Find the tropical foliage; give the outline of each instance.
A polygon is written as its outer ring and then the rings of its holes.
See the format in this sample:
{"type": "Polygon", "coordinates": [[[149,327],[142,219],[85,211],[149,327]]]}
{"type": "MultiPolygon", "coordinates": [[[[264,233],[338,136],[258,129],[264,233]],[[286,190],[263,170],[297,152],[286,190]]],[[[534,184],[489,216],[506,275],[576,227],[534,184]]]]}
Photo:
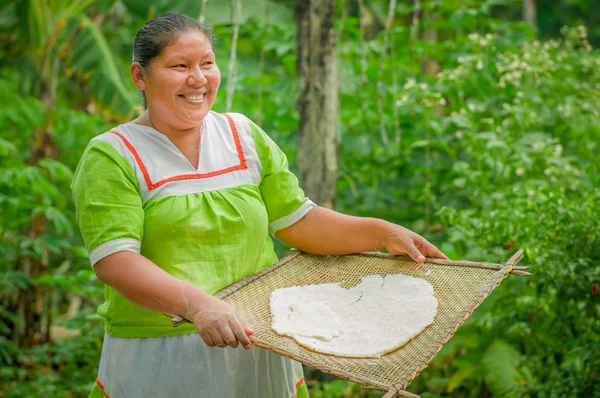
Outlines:
{"type": "MultiPolygon", "coordinates": [[[[496,0],[398,2],[390,17],[387,1],[371,1],[362,8],[348,0],[338,2],[337,26],[340,79],[342,147],[337,207],[341,212],[384,218],[411,227],[439,245],[451,258],[502,262],[521,247],[534,276],[527,278],[509,277],[471,317],[408,389],[422,396],[600,397],[600,292],[599,158],[600,124],[600,53],[593,47],[600,44],[596,10],[586,1],[557,1],[539,8],[537,29],[519,21],[521,2],[496,0]]],[[[149,17],[164,11],[178,11],[200,17],[202,1],[63,1],[15,0],[0,6],[0,269],[0,397],[84,397],[92,387],[102,343],[102,324],[94,309],[102,300],[102,286],[94,277],[75,224],[68,184],[87,141],[140,111],[138,95],[127,77],[133,35],[149,17]],[[28,316],[41,326],[35,333],[23,329],[28,316]],[[27,299],[36,308],[25,310],[27,299]]],[[[296,108],[295,33],[292,1],[243,1],[237,46],[236,81],[232,109],[247,114],[269,132],[295,163],[296,108]]],[[[217,55],[224,79],[215,110],[224,111],[229,59],[233,40],[229,4],[208,1],[205,18],[217,30],[217,55]]],[[[375,397],[381,394],[306,368],[312,397],[375,397]]]]}

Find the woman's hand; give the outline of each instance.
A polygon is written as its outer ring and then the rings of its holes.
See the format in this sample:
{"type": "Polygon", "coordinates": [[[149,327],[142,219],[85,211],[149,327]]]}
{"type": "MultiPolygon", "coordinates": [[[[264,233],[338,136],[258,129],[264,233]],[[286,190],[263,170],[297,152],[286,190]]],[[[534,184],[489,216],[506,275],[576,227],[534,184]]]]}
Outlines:
{"type": "Polygon", "coordinates": [[[208,346],[213,347],[217,346],[223,348],[229,346],[235,348],[240,344],[246,349],[250,349],[251,344],[248,336],[252,335],[253,331],[245,326],[232,307],[228,304],[212,296],[208,295],[202,302],[199,309],[185,317],[192,322],[197,329],[203,340],[208,346]]]}
{"type": "Polygon", "coordinates": [[[386,233],[384,240],[384,248],[389,252],[393,254],[407,254],[414,260],[418,262],[424,262],[426,257],[432,257],[444,259],[449,259],[439,249],[424,238],[408,229],[398,225],[394,225],[386,233]]]}

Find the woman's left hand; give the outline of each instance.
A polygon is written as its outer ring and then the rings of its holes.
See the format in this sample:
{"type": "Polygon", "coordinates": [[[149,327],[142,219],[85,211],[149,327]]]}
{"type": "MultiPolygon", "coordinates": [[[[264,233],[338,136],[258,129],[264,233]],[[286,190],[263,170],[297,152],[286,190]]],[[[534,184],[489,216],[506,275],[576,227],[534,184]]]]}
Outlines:
{"type": "Polygon", "coordinates": [[[386,234],[384,241],[384,248],[389,252],[393,254],[407,254],[414,260],[417,262],[424,262],[427,257],[431,257],[445,259],[449,259],[438,248],[419,235],[408,229],[398,225],[394,225],[386,234]]]}

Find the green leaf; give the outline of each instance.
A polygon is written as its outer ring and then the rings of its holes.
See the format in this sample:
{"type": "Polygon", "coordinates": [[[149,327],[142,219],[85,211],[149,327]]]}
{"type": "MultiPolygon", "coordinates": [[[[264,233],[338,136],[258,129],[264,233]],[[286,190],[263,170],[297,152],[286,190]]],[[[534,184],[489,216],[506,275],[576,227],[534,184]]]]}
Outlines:
{"type": "Polygon", "coordinates": [[[22,289],[20,290],[26,289],[30,279],[29,277],[21,272],[17,271],[10,271],[6,272],[0,273],[0,290],[10,291],[13,292],[22,289]]]}
{"type": "Polygon", "coordinates": [[[5,157],[10,157],[18,155],[18,151],[17,147],[8,141],[2,138],[0,138],[0,156],[5,157]]]}
{"type": "Polygon", "coordinates": [[[68,8],[64,9],[56,10],[58,15],[57,14],[57,19],[68,20],[82,14],[84,10],[85,10],[95,2],[92,0],[76,0],[71,2],[68,8]]]}
{"type": "Polygon", "coordinates": [[[23,121],[28,122],[29,125],[33,127],[41,126],[44,122],[46,120],[47,114],[46,106],[44,104],[41,100],[34,98],[15,98],[15,108],[18,113],[18,117],[23,119],[23,121]]]}
{"type": "Polygon", "coordinates": [[[38,164],[41,167],[46,169],[50,174],[51,179],[54,180],[65,181],[70,182],[73,177],[73,173],[71,169],[67,166],[59,161],[50,158],[46,158],[41,160],[38,164]]]}
{"type": "Polygon", "coordinates": [[[0,29],[11,29],[15,27],[18,22],[18,19],[16,13],[15,4],[8,4],[8,6],[0,10],[0,29]]]}
{"type": "Polygon", "coordinates": [[[88,258],[89,254],[87,250],[84,246],[73,246],[75,245],[71,246],[70,247],[71,252],[77,256],[78,257],[86,259],[88,258]]]}
{"type": "Polygon", "coordinates": [[[442,152],[450,152],[450,149],[448,145],[443,142],[438,141],[426,140],[419,140],[411,144],[411,149],[422,148],[429,148],[438,150],[442,152]]]}
{"type": "Polygon", "coordinates": [[[505,341],[497,339],[493,341],[484,354],[482,361],[482,365],[484,373],[484,379],[487,386],[494,395],[501,395],[507,397],[517,397],[520,383],[523,378],[519,369],[520,359],[520,353],[511,345],[505,341]]]}
{"type": "Polygon", "coordinates": [[[45,32],[49,30],[48,21],[45,16],[48,6],[46,2],[39,0],[29,0],[18,4],[24,4],[17,9],[21,15],[20,20],[23,21],[27,21],[26,31],[26,38],[27,44],[36,50],[41,51],[44,44],[45,32]]]}
{"type": "Polygon", "coordinates": [[[80,16],[82,31],[81,37],[77,42],[69,59],[70,66],[75,70],[90,76],[89,83],[96,97],[104,107],[109,107],[124,115],[128,113],[138,104],[137,97],[137,92],[130,83],[122,74],[116,57],[105,38],[96,24],[86,16],[80,16]]]}
{"type": "Polygon", "coordinates": [[[50,206],[45,209],[45,216],[53,225],[59,235],[73,236],[73,228],[68,218],[59,210],[51,206],[50,206]]]}
{"type": "Polygon", "coordinates": [[[459,370],[452,375],[448,383],[447,392],[451,392],[458,388],[460,388],[462,384],[469,376],[473,374],[478,370],[478,366],[476,365],[471,367],[459,370]]]}

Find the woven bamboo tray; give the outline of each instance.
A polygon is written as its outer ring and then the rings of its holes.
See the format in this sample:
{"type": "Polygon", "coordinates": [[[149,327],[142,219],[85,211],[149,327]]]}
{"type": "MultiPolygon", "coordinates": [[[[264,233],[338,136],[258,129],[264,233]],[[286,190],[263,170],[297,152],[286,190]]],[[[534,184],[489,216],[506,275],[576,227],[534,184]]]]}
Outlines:
{"type": "MultiPolygon", "coordinates": [[[[368,387],[386,391],[384,398],[418,396],[404,391],[408,385],[427,365],[469,316],[509,273],[529,277],[528,268],[515,266],[523,257],[520,249],[506,264],[500,264],[434,259],[428,259],[423,263],[417,263],[407,256],[398,256],[382,253],[367,253],[339,256],[318,256],[296,251],[276,264],[221,291],[215,296],[231,304],[255,333],[250,338],[253,345],[272,351],[323,371],[368,387]],[[339,283],[347,289],[359,283],[363,276],[375,274],[383,275],[399,273],[420,278],[432,284],[438,303],[438,311],[433,323],[404,346],[379,358],[348,358],[314,352],[299,345],[291,338],[279,335],[271,330],[270,293],[276,289],[301,285],[329,283],[339,283]]],[[[186,321],[180,317],[173,317],[174,327],[186,321]]]]}

